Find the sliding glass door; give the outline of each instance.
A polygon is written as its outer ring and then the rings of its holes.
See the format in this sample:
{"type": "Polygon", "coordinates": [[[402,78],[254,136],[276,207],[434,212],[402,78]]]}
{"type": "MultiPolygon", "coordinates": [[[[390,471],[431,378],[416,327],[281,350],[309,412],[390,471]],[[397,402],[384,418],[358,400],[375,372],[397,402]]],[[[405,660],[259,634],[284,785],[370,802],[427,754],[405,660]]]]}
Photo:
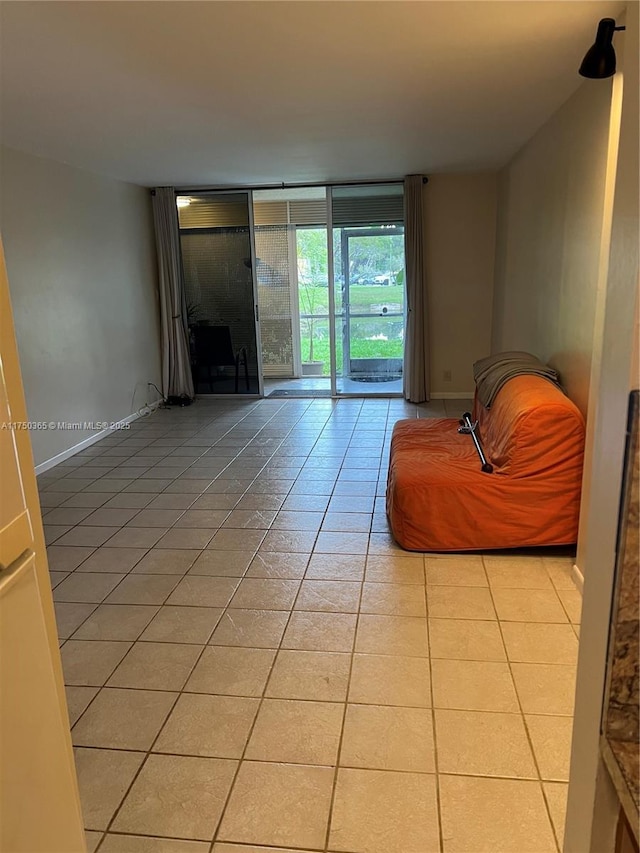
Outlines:
{"type": "Polygon", "coordinates": [[[177,200],[189,327],[191,363],[196,394],[260,394],[262,389],[256,308],[255,263],[252,235],[252,211],[249,192],[208,193],[179,196],[177,200]]]}
{"type": "Polygon", "coordinates": [[[393,394],[402,392],[402,381],[405,317],[403,194],[402,184],[333,187],[329,189],[331,215],[334,342],[335,366],[335,391],[339,394],[393,394]]]}

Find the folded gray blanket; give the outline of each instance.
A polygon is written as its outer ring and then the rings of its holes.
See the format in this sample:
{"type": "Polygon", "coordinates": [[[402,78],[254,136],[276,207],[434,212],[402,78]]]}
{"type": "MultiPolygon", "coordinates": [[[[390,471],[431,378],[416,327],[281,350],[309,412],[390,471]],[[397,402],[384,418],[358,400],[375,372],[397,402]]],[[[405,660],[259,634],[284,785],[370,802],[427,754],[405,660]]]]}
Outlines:
{"type": "Polygon", "coordinates": [[[511,351],[496,354],[479,360],[472,365],[477,389],[478,399],[485,408],[489,408],[498,392],[507,381],[517,375],[526,374],[536,375],[554,384],[564,392],[557,373],[547,365],[543,364],[537,357],[529,353],[516,351],[511,351]]]}

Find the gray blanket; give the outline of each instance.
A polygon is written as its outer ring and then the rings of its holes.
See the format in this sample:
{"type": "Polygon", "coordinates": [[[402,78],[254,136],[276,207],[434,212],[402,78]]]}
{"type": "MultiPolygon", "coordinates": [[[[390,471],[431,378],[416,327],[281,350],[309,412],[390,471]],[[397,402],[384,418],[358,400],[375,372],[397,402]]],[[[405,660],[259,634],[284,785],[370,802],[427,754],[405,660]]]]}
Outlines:
{"type": "Polygon", "coordinates": [[[560,384],[558,374],[553,369],[539,361],[536,356],[526,352],[510,351],[496,354],[482,359],[474,363],[473,370],[479,400],[485,408],[489,408],[498,392],[509,379],[522,374],[533,374],[551,382],[565,392],[560,384]]]}

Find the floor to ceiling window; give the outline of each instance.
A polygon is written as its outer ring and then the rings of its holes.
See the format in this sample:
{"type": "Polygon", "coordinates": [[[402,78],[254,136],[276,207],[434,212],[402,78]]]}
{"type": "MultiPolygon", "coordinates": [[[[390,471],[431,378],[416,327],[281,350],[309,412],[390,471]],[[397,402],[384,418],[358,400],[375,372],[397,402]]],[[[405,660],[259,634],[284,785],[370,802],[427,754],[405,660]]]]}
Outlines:
{"type": "Polygon", "coordinates": [[[405,321],[403,189],[402,183],[348,186],[306,187],[248,192],[195,193],[178,197],[178,206],[194,385],[198,394],[251,393],[281,396],[316,395],[385,395],[401,393],[405,321]]]}

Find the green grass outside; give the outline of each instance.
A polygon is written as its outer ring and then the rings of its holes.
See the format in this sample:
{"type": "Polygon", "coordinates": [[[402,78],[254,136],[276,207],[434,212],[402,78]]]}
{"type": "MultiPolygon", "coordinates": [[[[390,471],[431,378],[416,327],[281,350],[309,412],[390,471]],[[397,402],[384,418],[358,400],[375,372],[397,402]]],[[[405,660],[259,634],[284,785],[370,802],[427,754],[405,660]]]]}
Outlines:
{"type": "MultiPolygon", "coordinates": [[[[372,305],[379,306],[387,306],[391,310],[397,311],[402,310],[404,303],[404,287],[400,285],[379,286],[359,285],[350,285],[351,309],[352,313],[369,313],[372,305]]],[[[317,286],[306,288],[300,285],[300,310],[302,314],[312,313],[317,314],[325,314],[329,312],[329,291],[327,287],[317,286]]],[[[337,292],[336,306],[338,309],[341,302],[341,297],[337,292]]]]}

